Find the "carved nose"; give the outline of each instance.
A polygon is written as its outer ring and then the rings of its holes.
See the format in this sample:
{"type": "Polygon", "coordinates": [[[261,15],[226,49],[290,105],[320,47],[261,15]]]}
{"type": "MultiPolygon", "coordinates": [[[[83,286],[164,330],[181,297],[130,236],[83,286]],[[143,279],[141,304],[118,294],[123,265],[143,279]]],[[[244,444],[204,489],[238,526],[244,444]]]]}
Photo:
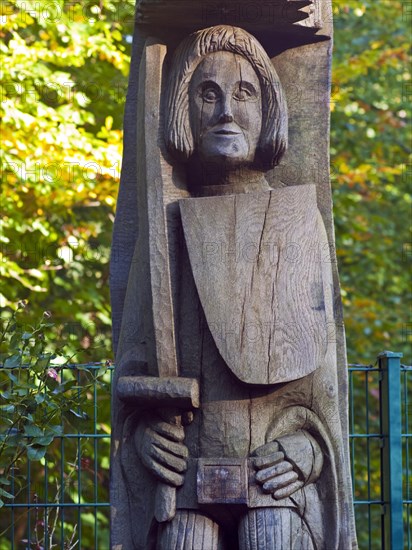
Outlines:
{"type": "Polygon", "coordinates": [[[231,97],[228,93],[228,95],[226,95],[222,98],[221,111],[219,118],[219,122],[222,123],[229,123],[233,122],[234,118],[233,117],[231,101],[231,97]]]}
{"type": "Polygon", "coordinates": [[[234,121],[233,117],[232,112],[224,110],[226,111],[222,113],[219,118],[219,122],[224,123],[230,123],[234,121]]]}

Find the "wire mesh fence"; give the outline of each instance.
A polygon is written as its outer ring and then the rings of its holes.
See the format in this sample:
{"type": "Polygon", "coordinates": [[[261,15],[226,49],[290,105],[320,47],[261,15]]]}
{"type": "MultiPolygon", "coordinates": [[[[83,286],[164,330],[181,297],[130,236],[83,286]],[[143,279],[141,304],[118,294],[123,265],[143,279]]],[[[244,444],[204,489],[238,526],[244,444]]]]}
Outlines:
{"type": "Polygon", "coordinates": [[[411,509],[411,477],[412,473],[411,454],[411,431],[412,367],[400,364],[400,355],[388,352],[381,355],[375,365],[349,365],[350,449],[355,511],[359,547],[363,549],[408,550],[412,549],[411,509]]]}
{"type": "MultiPolygon", "coordinates": [[[[87,397],[87,418],[82,420],[74,430],[73,423],[64,423],[64,433],[50,445],[44,458],[39,461],[24,461],[14,470],[9,491],[15,497],[0,510],[0,550],[44,550],[59,549],[70,550],[109,549],[109,510],[110,405],[111,367],[97,384],[97,373],[102,366],[98,364],[80,368],[68,367],[58,370],[61,383],[74,376],[79,387],[86,383],[86,375],[91,372],[96,383],[92,384],[87,397]]],[[[90,387],[90,376],[87,381],[90,387]]]]}
{"type": "MultiPolygon", "coordinates": [[[[26,461],[16,471],[9,491],[16,497],[0,510],[0,550],[53,550],[109,550],[109,515],[110,391],[112,368],[108,368],[102,383],[95,384],[88,394],[88,421],[75,430],[70,426],[65,426],[64,434],[53,442],[42,460],[34,462],[26,461]]],[[[411,506],[412,500],[410,481],[412,473],[411,427],[412,367],[401,365],[399,354],[383,355],[375,365],[349,365],[350,448],[356,523],[360,549],[412,550],[411,506]]],[[[71,368],[68,374],[62,369],[59,376],[76,376],[80,387],[85,371],[71,368]]],[[[97,372],[101,365],[87,365],[88,371],[97,372]]]]}

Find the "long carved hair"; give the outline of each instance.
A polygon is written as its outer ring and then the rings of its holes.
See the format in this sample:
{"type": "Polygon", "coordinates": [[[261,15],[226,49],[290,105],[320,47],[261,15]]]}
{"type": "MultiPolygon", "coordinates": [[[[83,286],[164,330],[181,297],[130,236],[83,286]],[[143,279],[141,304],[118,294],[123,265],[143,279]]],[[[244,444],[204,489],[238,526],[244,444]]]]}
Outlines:
{"type": "Polygon", "coordinates": [[[255,156],[254,167],[267,172],[279,163],[287,147],[288,121],[286,102],[279,78],[269,58],[261,45],[252,35],[240,28],[229,26],[215,26],[191,34],[177,47],[172,63],[166,93],[166,102],[167,110],[165,124],[165,135],[166,145],[170,153],[180,161],[187,162],[195,151],[195,145],[189,122],[189,87],[194,72],[203,58],[209,54],[221,51],[229,52],[240,55],[249,61],[257,75],[261,86],[262,98],[262,129],[255,156]]]}

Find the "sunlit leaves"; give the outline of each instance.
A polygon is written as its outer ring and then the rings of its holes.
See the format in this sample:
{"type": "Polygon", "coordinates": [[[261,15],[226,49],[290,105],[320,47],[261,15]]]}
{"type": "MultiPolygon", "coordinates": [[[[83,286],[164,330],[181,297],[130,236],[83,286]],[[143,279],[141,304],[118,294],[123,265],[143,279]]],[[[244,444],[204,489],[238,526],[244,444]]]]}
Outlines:
{"type": "Polygon", "coordinates": [[[409,37],[407,30],[411,17],[405,10],[406,4],[398,1],[362,2],[354,0],[342,2],[335,6],[335,46],[333,79],[332,154],[335,219],[341,280],[343,284],[346,327],[350,360],[369,360],[382,349],[389,348],[409,354],[407,328],[411,322],[409,305],[410,295],[409,277],[410,257],[405,252],[405,244],[411,241],[410,228],[411,211],[410,188],[412,173],[408,169],[412,163],[410,103],[409,37]],[[347,40],[349,28],[352,39],[347,40]]]}
{"type": "Polygon", "coordinates": [[[119,178],[122,141],[121,129],[129,62],[127,35],[131,32],[135,2],[111,2],[103,0],[95,3],[65,2],[26,2],[12,1],[2,3],[2,77],[0,108],[3,150],[0,158],[3,184],[2,201],[2,256],[0,266],[3,284],[1,305],[5,306],[21,298],[30,297],[30,310],[33,318],[43,309],[54,309],[58,332],[74,332],[93,352],[93,358],[109,355],[110,344],[108,277],[107,269],[113,213],[119,178]]]}

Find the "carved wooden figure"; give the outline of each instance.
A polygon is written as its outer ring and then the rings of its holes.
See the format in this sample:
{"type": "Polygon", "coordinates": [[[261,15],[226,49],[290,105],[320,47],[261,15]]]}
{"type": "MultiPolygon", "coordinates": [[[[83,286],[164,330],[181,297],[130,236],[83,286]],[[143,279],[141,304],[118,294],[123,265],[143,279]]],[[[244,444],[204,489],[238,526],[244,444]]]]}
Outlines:
{"type": "MultiPolygon", "coordinates": [[[[328,183],[309,172],[303,181],[288,182],[275,171],[287,157],[288,135],[296,158],[296,144],[306,151],[328,152],[321,144],[301,142],[299,118],[291,101],[292,125],[288,133],[290,89],[283,82],[264,48],[251,33],[231,25],[215,25],[190,33],[175,47],[176,37],[148,38],[141,49],[135,129],[136,150],[126,154],[114,241],[124,252],[114,248],[112,259],[112,288],[115,344],[117,348],[113,401],[112,490],[112,548],[118,550],[149,549],[170,550],[356,549],[348,467],[346,389],[343,330],[337,303],[339,292],[334,256],[328,183]]],[[[278,23],[279,36],[289,36],[289,49],[294,33],[278,23]]],[[[302,73],[301,62],[295,58],[297,80],[302,73]]],[[[146,13],[148,1],[138,5],[138,14],[146,13]]],[[[196,11],[187,18],[196,29],[196,11]]],[[[294,74],[280,64],[280,74],[294,74]]],[[[326,122],[319,116],[320,132],[326,122]]],[[[304,41],[301,30],[296,42],[304,41]]]]}

